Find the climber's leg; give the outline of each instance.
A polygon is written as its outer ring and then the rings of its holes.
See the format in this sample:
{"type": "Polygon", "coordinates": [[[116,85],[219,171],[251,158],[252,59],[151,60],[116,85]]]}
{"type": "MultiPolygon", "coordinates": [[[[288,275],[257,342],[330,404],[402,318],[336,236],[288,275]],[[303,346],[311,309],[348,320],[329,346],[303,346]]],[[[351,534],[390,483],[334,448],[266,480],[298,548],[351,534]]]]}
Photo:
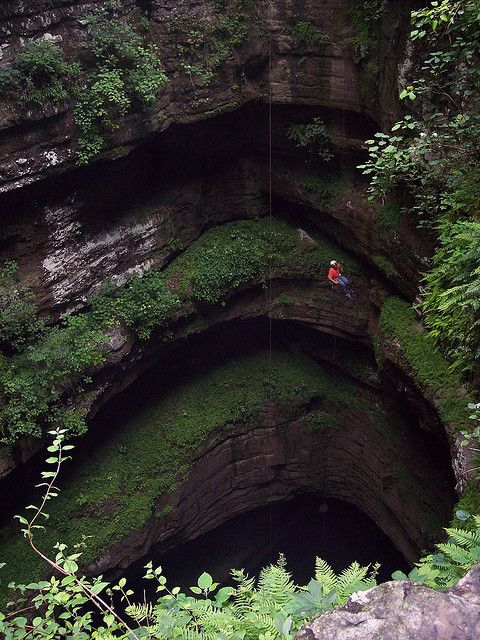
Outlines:
{"type": "Polygon", "coordinates": [[[353,294],[353,292],[349,281],[345,276],[341,275],[338,279],[338,282],[343,289],[347,298],[347,299],[351,299],[353,294]]]}

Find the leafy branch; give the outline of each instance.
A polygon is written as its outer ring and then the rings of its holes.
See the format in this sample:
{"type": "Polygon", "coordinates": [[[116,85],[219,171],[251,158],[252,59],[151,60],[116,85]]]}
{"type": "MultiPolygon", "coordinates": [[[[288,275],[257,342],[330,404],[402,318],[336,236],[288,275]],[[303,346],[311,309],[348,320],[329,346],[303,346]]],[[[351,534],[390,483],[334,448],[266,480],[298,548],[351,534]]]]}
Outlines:
{"type": "MultiPolygon", "coordinates": [[[[47,449],[52,455],[46,460],[47,464],[55,465],[54,471],[43,471],[41,475],[45,481],[35,486],[45,489],[39,505],[28,505],[25,509],[34,511],[33,517],[29,519],[19,515],[15,516],[24,527],[21,531],[35,553],[40,557],[55,571],[64,576],[61,586],[71,588],[77,587],[104,616],[104,621],[111,624],[115,619],[120,626],[125,628],[133,640],[139,640],[139,638],[119,615],[99,594],[100,590],[107,584],[96,581],[92,584],[76,575],[78,568],[77,561],[81,554],[77,553],[66,556],[64,553],[65,545],[57,544],[58,552],[54,561],[38,547],[35,542],[35,530],[45,530],[45,526],[37,523],[40,518],[48,519],[49,515],[45,510],[47,502],[53,498],[57,497],[59,489],[54,485],[61,470],[61,465],[72,457],[63,453],[67,451],[72,450],[75,446],[63,443],[67,433],[67,429],[57,429],[49,432],[54,438],[52,443],[47,449]]],[[[36,630],[40,627],[40,623],[31,627],[30,631],[36,630]]]]}

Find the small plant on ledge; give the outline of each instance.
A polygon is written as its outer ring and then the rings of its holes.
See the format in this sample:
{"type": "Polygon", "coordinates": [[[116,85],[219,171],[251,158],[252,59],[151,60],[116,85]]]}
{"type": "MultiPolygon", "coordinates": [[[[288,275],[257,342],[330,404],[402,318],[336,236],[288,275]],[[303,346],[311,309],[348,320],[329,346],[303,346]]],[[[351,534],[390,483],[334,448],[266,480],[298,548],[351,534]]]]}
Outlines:
{"type": "Polygon", "coordinates": [[[160,88],[167,80],[160,60],[155,45],[146,43],[133,27],[116,16],[115,9],[101,8],[86,18],[90,30],[91,46],[94,57],[94,66],[87,75],[76,105],[74,115],[79,135],[77,141],[78,146],[77,155],[78,164],[86,164],[103,149],[105,132],[117,129],[116,118],[126,115],[136,103],[143,107],[153,105],[157,99],[160,88]]]}
{"type": "Polygon", "coordinates": [[[242,570],[231,570],[235,587],[219,587],[210,574],[204,571],[190,590],[192,595],[181,592],[179,587],[169,587],[161,567],[154,568],[151,562],[147,562],[145,579],[155,581],[158,602],[137,601],[124,576],[114,585],[103,580],[103,576],[90,579],[80,574],[81,548],[85,543],[78,544],[71,554],[63,543],[56,543],[54,557],[42,547],[38,539],[49,516],[46,510],[46,503],[58,495],[57,480],[63,463],[70,458],[67,453],[73,446],[65,442],[66,430],[50,431],[53,438],[47,462],[52,470],[43,472],[40,487],[44,489],[38,505],[28,505],[30,517],[16,516],[22,526],[23,535],[31,550],[50,568],[51,577],[24,585],[11,582],[8,587],[15,590],[17,597],[8,603],[6,613],[0,613],[0,633],[13,640],[31,636],[35,638],[97,638],[125,640],[176,638],[183,640],[194,638],[261,638],[273,640],[290,640],[308,618],[345,603],[353,592],[375,587],[378,565],[362,567],[355,561],[338,576],[324,560],[316,558],[315,576],[304,588],[296,585],[286,567],[286,560],[281,554],[277,562],[263,569],[257,581],[242,570]],[[125,613],[120,614],[111,602],[115,592],[119,595],[125,613]]]}
{"type": "Polygon", "coordinates": [[[309,21],[296,21],[290,29],[290,33],[296,43],[299,44],[314,46],[328,43],[329,39],[327,35],[320,30],[316,25],[309,21]]]}
{"type": "Polygon", "coordinates": [[[330,137],[326,126],[323,120],[316,116],[311,123],[306,124],[300,123],[289,126],[287,133],[288,138],[295,143],[296,147],[305,151],[307,155],[307,161],[320,160],[324,162],[329,162],[333,157],[330,145],[330,137]]]}
{"type": "Polygon", "coordinates": [[[34,41],[27,42],[16,55],[12,63],[0,70],[0,95],[10,98],[18,99],[28,106],[44,107],[49,104],[58,104],[64,102],[72,96],[74,82],[80,74],[80,64],[76,61],[66,62],[62,51],[53,41],[41,39],[34,41]]]}

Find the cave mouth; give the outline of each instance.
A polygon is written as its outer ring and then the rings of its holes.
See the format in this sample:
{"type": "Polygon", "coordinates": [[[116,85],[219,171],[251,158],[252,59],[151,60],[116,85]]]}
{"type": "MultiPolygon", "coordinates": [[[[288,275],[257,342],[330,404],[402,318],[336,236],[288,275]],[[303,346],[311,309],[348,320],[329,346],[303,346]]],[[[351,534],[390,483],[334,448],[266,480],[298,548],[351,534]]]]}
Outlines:
{"type": "MultiPolygon", "coordinates": [[[[374,356],[365,345],[330,336],[292,321],[262,319],[227,322],[171,346],[154,365],[103,406],[91,424],[89,433],[78,441],[73,460],[62,472],[60,502],[68,512],[53,513],[62,532],[55,532],[55,541],[71,535],[65,524],[72,519],[89,534],[94,530],[104,546],[88,555],[89,574],[124,571],[155,547],[157,554],[176,554],[188,540],[198,541],[237,518],[256,518],[255,509],[293,509],[283,522],[297,522],[292,547],[304,548],[303,532],[309,519],[291,500],[342,501],[344,515],[328,523],[326,537],[337,540],[339,529],[350,530],[349,518],[357,510],[377,525],[374,532],[357,534],[358,543],[390,549],[383,557],[366,554],[360,548],[340,563],[380,561],[385,564],[382,580],[406,561],[411,565],[447,524],[455,499],[448,447],[434,433],[422,431],[416,417],[390,382],[377,375],[374,356]],[[197,422],[211,413],[215,418],[213,428],[203,434],[187,460],[181,458],[184,442],[189,442],[184,426],[189,420],[195,431],[197,422]],[[268,347],[271,340],[273,360],[281,384],[290,394],[271,410],[268,347]],[[240,411],[249,394],[261,394],[252,419],[240,411]],[[181,420],[171,433],[164,429],[173,408],[181,420]],[[165,454],[164,438],[178,438],[174,457],[165,454]],[[145,485],[161,488],[150,494],[148,505],[143,504],[145,485]],[[172,461],[162,472],[162,457],[172,461]],[[117,518],[125,530],[118,536],[117,518]],[[381,540],[390,540],[388,548],[381,540]]],[[[22,470],[23,502],[31,501],[29,494],[44,464],[41,454],[22,470]]],[[[18,502],[19,475],[14,473],[3,485],[6,517],[18,502]]],[[[263,556],[258,563],[238,562],[253,572],[271,559],[263,556]]],[[[274,552],[284,551],[295,567],[294,553],[279,544],[274,552]]],[[[318,552],[335,566],[336,554],[323,554],[321,547],[318,552]]],[[[225,556],[222,567],[229,570],[234,562],[225,556]]],[[[209,555],[205,556],[203,569],[209,570],[209,555]]],[[[349,550],[352,545],[348,541],[337,546],[349,550]]]]}
{"type": "MultiPolygon", "coordinates": [[[[254,573],[284,551],[299,584],[312,576],[316,552],[340,570],[355,560],[365,564],[383,562],[381,580],[388,579],[392,571],[415,563],[424,548],[430,548],[449,521],[455,499],[453,478],[446,444],[433,432],[422,431],[414,411],[405,410],[405,400],[378,372],[370,349],[366,345],[336,338],[286,319],[275,321],[263,318],[226,322],[170,345],[145,372],[105,404],[92,421],[88,434],[78,441],[73,459],[62,469],[61,490],[51,513],[43,547],[51,547],[59,540],[72,547],[84,534],[89,539],[82,555],[86,575],[109,575],[113,580],[140,560],[150,557],[152,548],[176,565],[189,566],[197,544],[220,537],[217,548],[183,578],[172,572],[171,582],[196,579],[205,570],[216,573],[210,562],[218,555],[218,581],[236,564],[254,573]],[[265,556],[265,531],[237,536],[237,556],[232,559],[222,527],[238,527],[272,512],[272,552],[265,556]],[[326,527],[319,531],[311,520],[325,500],[328,506],[326,527]],[[297,557],[309,544],[312,550],[303,574],[297,557]],[[333,545],[331,550],[318,545],[324,539],[333,545]],[[278,535],[288,528],[290,540],[278,535]],[[181,551],[190,540],[192,552],[181,551]],[[302,505],[312,499],[310,511],[302,505]],[[364,520],[355,526],[358,512],[364,520]],[[342,531],[351,533],[341,542],[342,531]],[[273,526],[277,511],[279,524],[273,526]]],[[[23,468],[24,504],[43,467],[43,455],[23,468]]],[[[26,550],[13,570],[19,578],[45,570],[26,550]]],[[[6,554],[15,557],[17,529],[6,528],[3,547],[6,554]]],[[[19,475],[9,479],[11,498],[18,497],[19,475]]]]}
{"type": "Polygon", "coordinates": [[[380,583],[387,581],[395,570],[409,571],[409,565],[393,543],[366,514],[353,505],[336,499],[326,498],[321,494],[313,493],[295,497],[290,500],[262,506],[233,518],[216,528],[166,552],[161,545],[155,545],[145,557],[132,564],[124,573],[130,587],[138,593],[146,591],[148,597],[155,598],[155,585],[143,579],[145,563],[152,561],[154,567],[161,566],[169,587],[178,586],[187,594],[203,571],[210,573],[214,579],[222,585],[233,585],[230,569],[245,569],[249,576],[258,577],[261,569],[276,561],[280,554],[284,554],[294,582],[299,585],[306,585],[314,576],[315,560],[317,556],[328,562],[335,572],[339,573],[354,561],[364,566],[380,563],[377,579],[380,583]]]}

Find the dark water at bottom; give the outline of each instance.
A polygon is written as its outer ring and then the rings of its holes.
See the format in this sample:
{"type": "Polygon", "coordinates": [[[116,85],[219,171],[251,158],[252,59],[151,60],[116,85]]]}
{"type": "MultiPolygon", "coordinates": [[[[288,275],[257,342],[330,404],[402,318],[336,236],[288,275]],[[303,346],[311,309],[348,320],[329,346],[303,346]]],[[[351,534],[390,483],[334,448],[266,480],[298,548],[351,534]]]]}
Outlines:
{"type": "Polygon", "coordinates": [[[297,584],[306,584],[314,576],[315,556],[321,556],[338,572],[355,560],[364,566],[379,561],[382,566],[378,576],[379,581],[390,580],[391,573],[397,569],[408,570],[408,564],[389,538],[384,534],[370,518],[357,508],[347,503],[312,495],[259,508],[234,518],[206,534],[162,554],[160,549],[153,549],[147,557],[131,566],[127,571],[128,583],[141,591],[145,588],[148,595],[152,582],[141,580],[145,571],[142,566],[152,559],[154,566],[161,565],[169,587],[179,586],[184,590],[195,584],[200,574],[207,570],[221,584],[230,584],[229,574],[230,568],[244,568],[251,575],[258,575],[261,568],[276,560],[280,552],[285,554],[288,568],[297,584]]]}

